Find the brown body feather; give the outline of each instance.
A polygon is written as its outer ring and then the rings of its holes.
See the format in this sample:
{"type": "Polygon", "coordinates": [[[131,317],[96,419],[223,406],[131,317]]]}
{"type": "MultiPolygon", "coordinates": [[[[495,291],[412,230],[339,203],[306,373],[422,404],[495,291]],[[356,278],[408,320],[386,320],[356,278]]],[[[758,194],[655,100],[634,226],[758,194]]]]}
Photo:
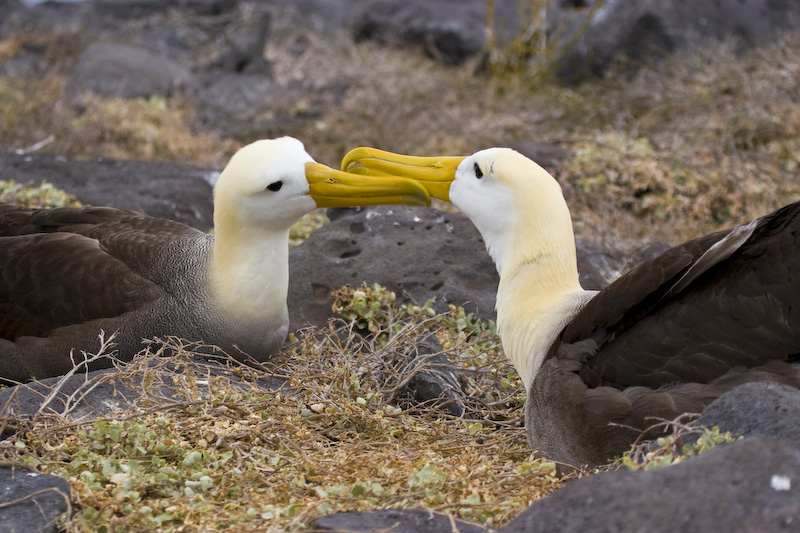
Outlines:
{"type": "Polygon", "coordinates": [[[685,243],[634,269],[600,292],[586,291],[579,283],[572,220],[559,183],[545,170],[521,154],[507,148],[489,148],[465,157],[416,157],[360,147],[346,155],[341,166],[358,173],[395,174],[435,184],[433,196],[453,203],[473,221],[483,238],[500,276],[497,298],[498,331],[505,351],[527,388],[526,423],[530,447],[550,458],[571,465],[600,465],[626,451],[643,432],[661,420],[671,420],[684,413],[697,413],[726,391],[746,381],[773,381],[800,386],[800,201],[747,224],[685,243]]]}
{"type": "MultiPolygon", "coordinates": [[[[220,346],[232,355],[240,354],[237,347],[254,356],[264,357],[278,348],[283,337],[271,343],[266,335],[248,335],[216,309],[208,293],[207,278],[214,237],[175,222],[112,208],[65,208],[34,210],[6,204],[0,207],[0,374],[14,381],[61,374],[72,368],[71,349],[79,361],[81,350],[95,354],[100,347],[99,333],[104,330],[107,339],[113,333],[118,357],[127,360],[143,348],[142,340],[158,336],[175,335],[220,346]]],[[[110,361],[101,361],[96,366],[109,365],[110,361]]]]}
{"type": "Polygon", "coordinates": [[[643,430],[663,419],[672,419],[685,412],[700,412],[705,405],[736,385],[750,381],[776,381],[800,387],[800,365],[794,365],[800,354],[800,203],[794,203],[738,229],[740,237],[724,232],[702,237],[672,249],[633,270],[596,295],[561,332],[530,389],[526,415],[530,445],[554,460],[576,465],[599,465],[627,450],[643,430]]]}
{"type": "Polygon", "coordinates": [[[0,205],[0,378],[19,380],[59,375],[69,371],[82,352],[95,355],[101,346],[100,334],[114,335],[118,358],[128,359],[142,350],[142,341],[155,337],[174,336],[218,347],[235,358],[265,361],[279,349],[290,327],[287,304],[289,232],[292,225],[318,207],[336,207],[393,204],[430,205],[430,193],[415,181],[390,177],[355,177],[314,162],[298,139],[285,137],[255,141],[235,152],[214,185],[214,237],[175,222],[111,208],[65,208],[35,211],[11,205],[0,205]]]}

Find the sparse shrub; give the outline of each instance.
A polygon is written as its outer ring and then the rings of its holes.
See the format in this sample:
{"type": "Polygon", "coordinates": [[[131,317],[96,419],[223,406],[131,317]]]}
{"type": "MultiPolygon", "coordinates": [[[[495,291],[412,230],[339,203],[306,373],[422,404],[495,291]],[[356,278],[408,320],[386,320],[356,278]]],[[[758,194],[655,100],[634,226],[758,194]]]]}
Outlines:
{"type": "Polygon", "coordinates": [[[376,283],[371,286],[364,284],[359,288],[353,289],[348,286],[334,292],[333,311],[349,322],[353,323],[356,329],[363,331],[368,331],[377,336],[385,332],[387,324],[393,321],[395,309],[391,305],[396,299],[395,293],[376,283]]]}
{"type": "Polygon", "coordinates": [[[13,203],[32,208],[54,207],[77,206],[81,203],[72,195],[46,182],[42,182],[38,187],[25,186],[13,180],[0,180],[0,202],[13,203]]]}
{"type": "Polygon", "coordinates": [[[308,238],[312,231],[320,227],[329,221],[324,210],[319,209],[303,216],[302,219],[290,227],[290,248],[298,245],[308,238]]]}
{"type": "Polygon", "coordinates": [[[177,339],[155,340],[129,364],[122,364],[114,384],[144,376],[138,397],[125,396],[126,407],[112,416],[73,422],[57,414],[40,416],[0,444],[0,458],[70,480],[76,512],[68,531],[133,531],[159,529],[302,531],[320,514],[391,507],[443,506],[457,516],[499,526],[537,498],[561,485],[549,463],[532,457],[522,429],[522,386],[501,351],[491,328],[460,309],[437,315],[429,305],[399,307],[385,288],[376,285],[339,290],[341,307],[357,312],[353,320],[365,320],[386,341],[381,343],[354,333],[350,323],[333,319],[328,328],[303,330],[264,371],[232,364],[231,377],[206,375],[191,350],[195,344],[177,339]],[[443,341],[444,355],[468,378],[465,401],[470,418],[458,419],[395,395],[416,368],[402,363],[424,331],[433,329],[443,341]],[[281,375],[289,381],[282,390],[266,391],[256,383],[281,375]],[[182,395],[168,399],[157,391],[166,386],[182,395]],[[506,492],[497,493],[497,478],[502,478],[506,492]]]}
{"type": "Polygon", "coordinates": [[[605,0],[595,0],[590,7],[585,9],[584,17],[581,23],[566,40],[558,41],[563,35],[564,27],[554,29],[549,27],[548,16],[551,0],[516,0],[518,26],[515,33],[506,40],[507,29],[496,23],[494,0],[486,0],[486,19],[488,63],[491,75],[497,78],[515,77],[531,84],[540,84],[553,77],[556,64],[572,49],[591,22],[596,11],[603,6],[605,0]]]}
{"type": "Polygon", "coordinates": [[[645,443],[634,446],[632,450],[624,454],[620,461],[622,465],[631,470],[651,470],[679,463],[699,455],[719,445],[736,441],[730,432],[721,432],[719,428],[715,426],[713,428],[695,427],[692,423],[682,424],[677,421],[671,425],[673,429],[671,434],[659,438],[653,443],[645,443]],[[688,435],[699,435],[696,440],[689,443],[683,443],[688,435]]]}
{"type": "Polygon", "coordinates": [[[451,305],[449,312],[439,314],[433,309],[434,300],[429,300],[420,306],[406,304],[396,305],[396,294],[377,283],[369,286],[365,283],[357,288],[346,286],[334,292],[333,311],[362,332],[370,332],[384,345],[388,335],[397,333],[398,329],[390,327],[391,324],[408,322],[429,323],[433,327],[448,333],[439,337],[444,347],[449,347],[458,342],[470,344],[473,351],[496,350],[499,346],[496,324],[492,321],[484,321],[478,318],[472,313],[467,313],[464,308],[451,305]]]}

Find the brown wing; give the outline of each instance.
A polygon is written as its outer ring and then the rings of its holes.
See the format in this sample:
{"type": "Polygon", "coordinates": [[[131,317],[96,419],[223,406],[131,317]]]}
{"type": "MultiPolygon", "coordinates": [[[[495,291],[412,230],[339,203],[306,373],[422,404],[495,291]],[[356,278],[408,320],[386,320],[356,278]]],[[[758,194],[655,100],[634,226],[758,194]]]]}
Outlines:
{"type": "Polygon", "coordinates": [[[680,383],[659,389],[637,386],[620,389],[609,386],[589,387],[579,374],[582,363],[576,360],[560,360],[552,358],[545,362],[536,377],[526,402],[526,428],[530,447],[560,464],[597,466],[605,464],[626,451],[640,438],[652,439],[664,434],[664,427],[658,423],[674,420],[683,413],[699,413],[706,405],[737,385],[755,381],[767,381],[800,387],[800,365],[776,361],[752,369],[737,369],[710,383],[680,383]]]}
{"type": "MultiPolygon", "coordinates": [[[[526,427],[531,447],[553,460],[572,465],[600,465],[627,450],[649,427],[687,412],[695,413],[735,385],[751,381],[771,381],[800,387],[800,364],[795,364],[800,350],[800,202],[727,233],[707,236],[678,247],[628,273],[595,297],[565,329],[532,384],[526,404],[526,427]]],[[[660,429],[650,429],[645,438],[658,436],[660,429]]]]}
{"type": "Polygon", "coordinates": [[[193,228],[171,220],[153,217],[133,211],[104,207],[29,209],[10,204],[0,204],[0,236],[27,235],[46,233],[72,233],[96,239],[106,251],[145,276],[154,278],[163,270],[163,265],[156,265],[151,261],[142,260],[149,254],[154,257],[151,251],[173,247],[180,241],[191,241],[205,238],[205,234],[193,228]]]}
{"type": "Polygon", "coordinates": [[[715,263],[703,266],[700,273],[688,283],[681,279],[725,235],[717,234],[701,238],[671,250],[658,258],[633,270],[596,296],[565,329],[553,353],[579,349],[585,362],[579,373],[589,386],[607,385],[621,389],[633,386],[657,387],[676,382],[710,382],[736,367],[756,367],[771,360],[790,361],[800,354],[800,255],[800,203],[795,203],[756,221],[749,237],[742,243],[734,242],[734,248],[715,263]],[[677,285],[681,288],[676,292],[671,289],[677,285]]]}
{"type": "Polygon", "coordinates": [[[163,286],[154,274],[159,272],[155,251],[171,244],[170,240],[201,238],[202,233],[177,223],[114,208],[63,208],[47,210],[32,210],[3,204],[0,208],[0,271],[0,337],[11,340],[23,335],[46,336],[56,328],[100,318],[116,317],[163,296],[170,287],[163,286]]]}

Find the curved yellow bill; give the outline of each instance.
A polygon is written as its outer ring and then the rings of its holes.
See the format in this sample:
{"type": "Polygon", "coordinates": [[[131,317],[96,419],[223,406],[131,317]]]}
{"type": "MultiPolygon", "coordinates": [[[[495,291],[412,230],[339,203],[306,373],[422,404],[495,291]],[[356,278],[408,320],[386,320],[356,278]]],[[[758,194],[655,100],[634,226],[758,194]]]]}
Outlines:
{"type": "Polygon", "coordinates": [[[430,206],[431,197],[426,188],[415,180],[397,176],[378,177],[370,175],[360,175],[339,171],[318,163],[305,164],[305,171],[310,190],[309,194],[315,201],[318,207],[350,207],[385,204],[400,204],[424,206],[430,206]]]}
{"type": "Polygon", "coordinates": [[[342,170],[355,175],[380,177],[384,179],[399,178],[407,178],[418,181],[426,190],[430,196],[449,202],[449,187],[455,177],[456,168],[466,158],[462,156],[424,157],[403,155],[368,147],[359,147],[349,152],[342,161],[342,170]]]}

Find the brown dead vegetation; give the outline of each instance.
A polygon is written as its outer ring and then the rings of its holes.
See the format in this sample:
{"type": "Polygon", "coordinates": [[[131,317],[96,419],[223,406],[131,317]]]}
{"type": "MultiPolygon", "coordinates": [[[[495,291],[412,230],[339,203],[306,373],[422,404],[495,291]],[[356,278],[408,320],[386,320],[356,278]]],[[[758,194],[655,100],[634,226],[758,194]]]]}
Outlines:
{"type": "MultiPolygon", "coordinates": [[[[531,458],[522,430],[519,386],[497,348],[469,349],[487,339],[460,339],[457,327],[440,328],[445,355],[476,375],[468,418],[455,419],[430,406],[416,406],[391,393],[406,371],[386,363],[416,341],[421,320],[392,321],[390,344],[364,344],[345,325],[305,332],[287,347],[275,372],[288,376],[292,392],[269,393],[219,382],[210,396],[200,396],[187,380],[185,402],[171,403],[147,397],[147,388],[126,414],[74,424],[56,415],[0,444],[3,457],[71,480],[78,516],[67,526],[72,530],[128,529],[199,530],[300,529],[325,512],[391,507],[423,506],[498,526],[559,485],[550,464],[531,458]]],[[[512,75],[492,79],[481,74],[477,65],[449,68],[411,54],[344,42],[312,41],[300,62],[281,52],[279,43],[268,50],[278,82],[294,78],[345,79],[349,87],[339,105],[281,132],[301,138],[317,160],[333,165],[351,148],[363,144],[406,153],[465,153],[514,141],[554,142],[573,151],[556,172],[573,213],[578,235],[620,251],[657,239],[672,243],[751,219],[800,198],[799,35],[787,35],[775,43],[741,51],[728,44],[681,54],[632,73],[619,72],[580,86],[538,85],[512,75]]],[[[56,68],[45,77],[0,79],[0,147],[6,151],[40,149],[79,158],[99,156],[182,162],[221,168],[235,149],[248,139],[226,139],[196,125],[192,103],[181,98],[120,101],[88,98],[80,110],[59,103],[66,69],[56,68]]],[[[69,62],[82,45],[77,36],[36,37],[53,62],[69,62]]],[[[0,42],[0,58],[12,57],[32,42],[0,42]]],[[[134,374],[145,372],[140,358],[122,370],[134,374]]],[[[243,370],[251,380],[264,374],[243,370]]],[[[191,350],[178,350],[188,361],[191,350]]]]}

